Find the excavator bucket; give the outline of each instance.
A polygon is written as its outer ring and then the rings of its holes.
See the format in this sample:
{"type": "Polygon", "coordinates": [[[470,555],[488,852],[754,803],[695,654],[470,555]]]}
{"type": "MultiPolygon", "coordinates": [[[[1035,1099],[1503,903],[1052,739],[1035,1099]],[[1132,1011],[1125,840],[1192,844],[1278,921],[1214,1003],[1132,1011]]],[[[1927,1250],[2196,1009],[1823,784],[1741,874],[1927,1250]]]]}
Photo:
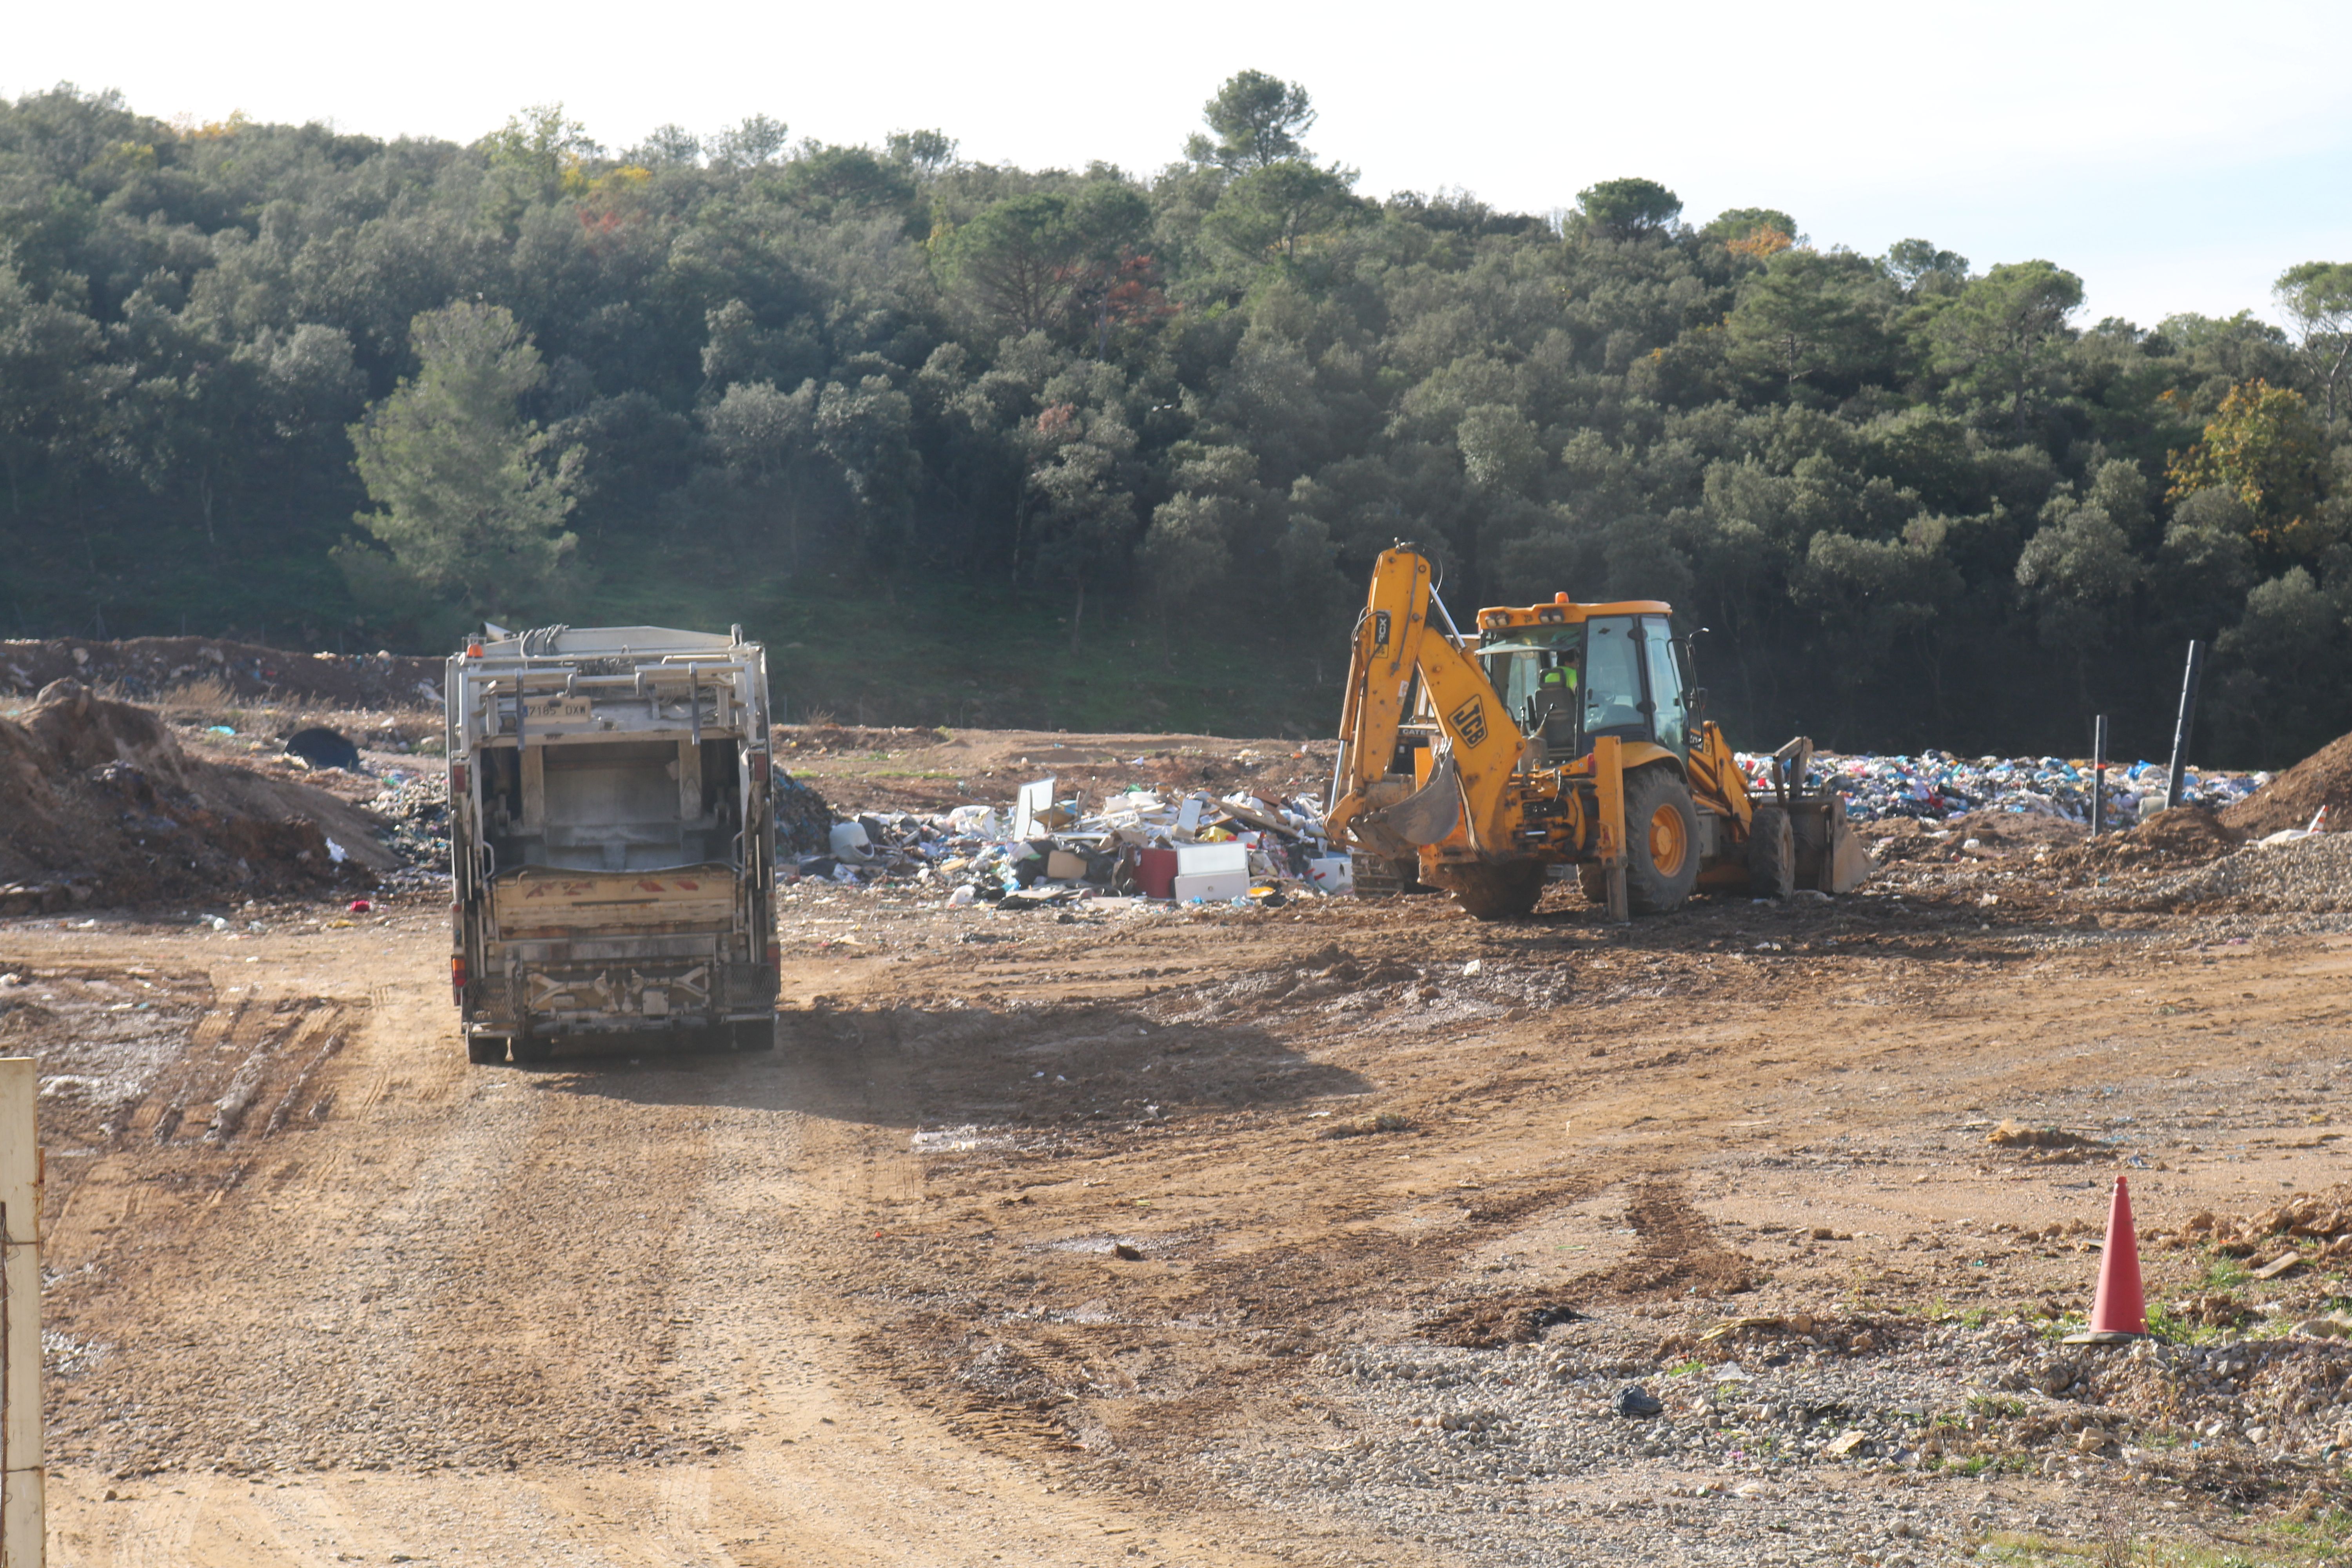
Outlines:
{"type": "Polygon", "coordinates": [[[1788,805],[1795,852],[1795,885],[1832,894],[1848,893],[1865,880],[1873,868],[1870,858],[1848,821],[1843,798],[1833,794],[1791,797],[1788,805]]]}
{"type": "Polygon", "coordinates": [[[1403,800],[1357,818],[1354,827],[1357,836],[1382,854],[1400,858],[1414,854],[1419,847],[1436,844],[1454,834],[1461,820],[1461,799],[1457,772],[1450,748],[1442,749],[1426,784],[1403,800]]]}
{"type": "Polygon", "coordinates": [[[1832,817],[1830,850],[1818,885],[1822,891],[1840,895],[1852,891],[1866,879],[1873,868],[1869,855],[1845,817],[1842,806],[1832,817]]]}

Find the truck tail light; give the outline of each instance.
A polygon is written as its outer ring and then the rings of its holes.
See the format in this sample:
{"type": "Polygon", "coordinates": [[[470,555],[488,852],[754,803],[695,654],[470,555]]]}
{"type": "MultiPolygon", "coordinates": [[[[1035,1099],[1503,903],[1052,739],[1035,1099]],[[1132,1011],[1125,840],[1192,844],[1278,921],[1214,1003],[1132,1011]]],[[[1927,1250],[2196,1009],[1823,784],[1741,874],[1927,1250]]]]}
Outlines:
{"type": "Polygon", "coordinates": [[[463,954],[453,955],[451,962],[451,981],[455,1001],[462,1005],[467,981],[467,962],[463,954]]]}
{"type": "Polygon", "coordinates": [[[449,776],[452,795],[466,794],[468,787],[468,766],[465,761],[453,761],[449,765],[449,776]]]}

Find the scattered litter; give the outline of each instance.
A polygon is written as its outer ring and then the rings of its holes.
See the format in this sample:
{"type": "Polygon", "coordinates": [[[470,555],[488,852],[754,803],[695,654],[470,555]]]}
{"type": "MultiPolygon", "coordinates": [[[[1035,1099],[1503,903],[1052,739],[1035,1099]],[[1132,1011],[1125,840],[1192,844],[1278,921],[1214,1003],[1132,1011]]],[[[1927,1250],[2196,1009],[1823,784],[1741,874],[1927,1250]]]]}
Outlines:
{"type": "Polygon", "coordinates": [[[1296,899],[1352,892],[1351,859],[1331,851],[1318,801],[1306,794],[1284,800],[1244,790],[1225,795],[1147,785],[1115,788],[1091,811],[1076,796],[1060,796],[1051,777],[1022,784],[1009,807],[970,803],[943,814],[873,812],[835,821],[827,808],[820,833],[785,830],[780,797],[779,862],[788,878],[826,877],[845,885],[913,881],[933,887],[948,908],[988,904],[1003,911],[1057,906],[1084,902],[1100,909],[1139,898],[1196,908],[1276,909],[1296,899]]]}

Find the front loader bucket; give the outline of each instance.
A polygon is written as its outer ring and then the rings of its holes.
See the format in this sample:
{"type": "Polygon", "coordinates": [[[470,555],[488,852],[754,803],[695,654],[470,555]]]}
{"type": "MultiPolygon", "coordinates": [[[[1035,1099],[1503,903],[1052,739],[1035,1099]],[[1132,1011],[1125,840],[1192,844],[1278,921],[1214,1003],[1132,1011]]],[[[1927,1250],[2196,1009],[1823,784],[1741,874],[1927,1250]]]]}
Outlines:
{"type": "Polygon", "coordinates": [[[1454,832],[1461,820],[1461,798],[1455,764],[1449,750],[1437,758],[1427,783],[1405,799],[1360,818],[1355,826],[1356,834],[1382,852],[1400,858],[1413,854],[1419,847],[1440,843],[1454,832]]]}
{"type": "Polygon", "coordinates": [[[1874,866],[1847,819],[1843,797],[1830,794],[1819,796],[1792,798],[1788,804],[1795,851],[1795,883],[1799,887],[1832,894],[1849,893],[1866,879],[1874,866]]]}

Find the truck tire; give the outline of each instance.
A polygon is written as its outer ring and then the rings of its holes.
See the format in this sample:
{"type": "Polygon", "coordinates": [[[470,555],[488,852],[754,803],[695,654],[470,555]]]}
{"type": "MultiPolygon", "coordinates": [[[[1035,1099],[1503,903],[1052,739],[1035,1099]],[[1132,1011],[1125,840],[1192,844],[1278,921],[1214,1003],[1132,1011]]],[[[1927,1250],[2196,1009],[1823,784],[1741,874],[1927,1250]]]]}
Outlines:
{"type": "Polygon", "coordinates": [[[512,1058],[517,1065],[542,1065],[551,1058],[553,1047],[552,1041],[549,1037],[529,1032],[518,1032],[512,1038],[511,1049],[512,1058]]]}
{"type": "Polygon", "coordinates": [[[738,1021],[730,1026],[733,1047],[737,1052],[757,1052],[772,1050],[775,1045],[776,1021],[772,1018],[758,1020],[738,1021]]]}
{"type": "Polygon", "coordinates": [[[1607,903],[1607,872],[1602,867],[1592,864],[1580,864],[1577,868],[1577,879],[1580,891],[1588,902],[1596,907],[1605,908],[1607,903]]]}
{"type": "Polygon", "coordinates": [[[490,1035],[487,1036],[469,1036],[467,1041],[468,1062],[475,1065],[489,1065],[503,1064],[507,1058],[509,1042],[504,1037],[490,1035]]]}
{"type": "Polygon", "coordinates": [[[1523,919],[1533,910],[1546,885],[1546,866],[1538,861],[1530,860],[1498,866],[1469,863],[1447,866],[1439,874],[1442,885],[1449,889],[1465,912],[1479,921],[1523,919]]]}
{"type": "Polygon", "coordinates": [[[1665,767],[1650,767],[1632,773],[1625,781],[1625,808],[1628,858],[1626,879],[1629,910],[1635,915],[1666,914],[1680,909],[1695,889],[1698,869],[1696,815],[1686,786],[1678,775],[1665,767]]]}
{"type": "Polygon", "coordinates": [[[1796,854],[1792,825],[1786,810],[1777,805],[1756,807],[1751,820],[1746,855],[1750,893],[1754,897],[1784,900],[1794,890],[1796,879],[1796,854]]]}

